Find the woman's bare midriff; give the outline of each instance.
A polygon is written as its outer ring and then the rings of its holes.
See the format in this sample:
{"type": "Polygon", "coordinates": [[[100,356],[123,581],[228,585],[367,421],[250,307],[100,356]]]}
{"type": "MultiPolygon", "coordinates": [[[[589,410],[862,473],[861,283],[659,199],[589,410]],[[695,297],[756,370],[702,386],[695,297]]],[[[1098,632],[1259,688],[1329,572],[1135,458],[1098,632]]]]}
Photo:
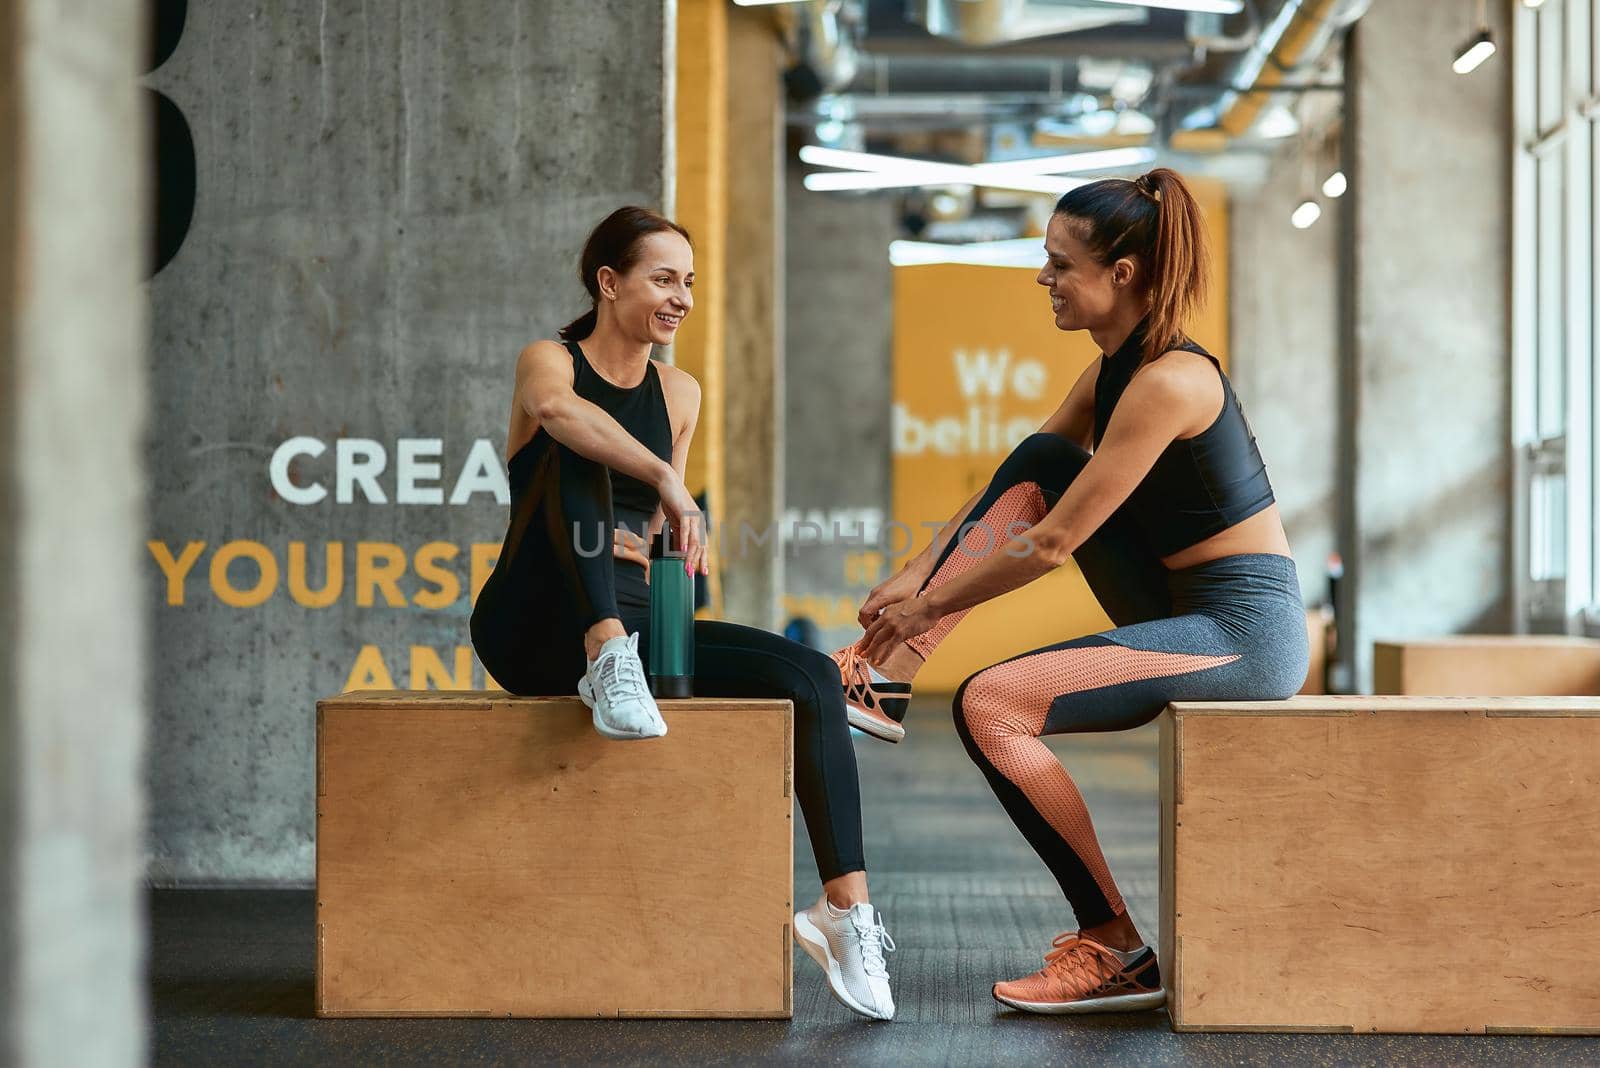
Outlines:
{"type": "Polygon", "coordinates": [[[1233,555],[1259,553],[1292,556],[1277,507],[1275,503],[1229,528],[1162,559],[1162,563],[1170,570],[1179,570],[1233,555]]]}

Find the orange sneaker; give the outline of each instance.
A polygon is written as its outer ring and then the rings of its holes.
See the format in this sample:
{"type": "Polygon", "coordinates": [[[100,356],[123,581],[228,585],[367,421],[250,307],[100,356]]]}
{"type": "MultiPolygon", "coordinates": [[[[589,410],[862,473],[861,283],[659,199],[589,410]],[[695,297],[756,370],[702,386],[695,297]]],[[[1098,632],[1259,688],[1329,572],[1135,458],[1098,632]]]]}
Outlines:
{"type": "Polygon", "coordinates": [[[850,725],[874,737],[894,743],[902,741],[906,731],[898,719],[904,717],[911,691],[911,684],[873,680],[868,664],[854,643],[833,652],[832,657],[839,666],[850,725]]]}
{"type": "Polygon", "coordinates": [[[1159,1007],[1166,1001],[1153,948],[1144,948],[1132,962],[1125,965],[1115,951],[1080,931],[1057,935],[1042,970],[1026,978],[994,984],[993,996],[998,1002],[1021,1011],[1046,1014],[1135,1011],[1159,1007]]]}

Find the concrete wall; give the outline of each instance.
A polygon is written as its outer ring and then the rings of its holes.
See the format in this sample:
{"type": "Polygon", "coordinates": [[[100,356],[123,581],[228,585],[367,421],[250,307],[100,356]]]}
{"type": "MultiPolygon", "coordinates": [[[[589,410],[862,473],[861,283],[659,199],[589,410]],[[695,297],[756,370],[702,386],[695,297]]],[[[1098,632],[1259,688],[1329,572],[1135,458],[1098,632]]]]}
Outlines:
{"type": "Polygon", "coordinates": [[[140,288],[145,249],[145,104],[137,87],[145,23],[143,5],[127,0],[79,4],[16,0],[0,10],[0,513],[0,1064],[137,1066],[146,1053],[144,908],[139,881],[145,810],[141,777],[145,730],[142,678],[144,627],[138,539],[143,526],[141,437],[145,424],[144,305],[140,288]]]}
{"type": "MultiPolygon", "coordinates": [[[[1509,589],[1509,138],[1510,64],[1504,50],[1468,77],[1452,73],[1449,60],[1466,29],[1464,10],[1429,0],[1388,0],[1374,5],[1353,32],[1346,65],[1346,159],[1351,177],[1344,253],[1350,274],[1345,315],[1347,440],[1341,443],[1340,469],[1350,471],[1342,537],[1352,581],[1345,619],[1353,622],[1358,686],[1370,687],[1371,641],[1457,632],[1503,632],[1510,626],[1509,589]]],[[[1490,4],[1491,22],[1500,41],[1506,40],[1505,4],[1490,4]]]]}
{"type": "MultiPolygon", "coordinates": [[[[499,472],[516,354],[587,307],[575,271],[582,239],[599,218],[622,203],[663,204],[666,188],[669,21],[667,4],[622,0],[557,5],[534,0],[339,5],[222,1],[192,5],[178,50],[151,80],[180,106],[193,130],[200,170],[193,230],[178,257],[153,281],[155,430],[150,443],[151,537],[176,559],[189,543],[205,543],[181,581],[169,582],[154,550],[146,558],[154,639],[151,876],[158,881],[309,881],[312,869],[314,700],[352,685],[409,684],[413,668],[453,668],[466,646],[473,546],[499,547],[507,509],[484,487],[460,504],[397,503],[400,439],[440,439],[423,450],[422,484],[450,497],[478,439],[499,472]],[[356,487],[352,503],[336,503],[336,441],[371,438],[388,459],[376,482],[389,503],[373,503],[356,487]],[[344,570],[333,604],[314,608],[290,592],[291,543],[303,544],[313,590],[325,581],[325,554],[337,542],[344,570]],[[299,436],[315,438],[327,451],[297,456],[285,472],[295,486],[325,485],[328,496],[313,504],[290,504],[268,473],[280,444],[299,436]],[[401,573],[388,592],[357,564],[358,542],[381,572],[392,550],[401,573]],[[256,556],[213,568],[219,546],[240,540],[256,556]],[[418,578],[418,550],[430,544],[435,576],[418,578]],[[262,563],[279,574],[262,584],[262,563]]],[[[468,677],[449,682],[484,685],[467,652],[468,677]]]]}
{"type": "MultiPolygon", "coordinates": [[[[895,200],[885,195],[851,196],[811,193],[802,188],[799,168],[791,162],[787,177],[785,340],[785,442],[786,517],[817,521],[829,543],[836,518],[846,534],[858,530],[857,519],[877,517],[866,532],[872,539],[891,509],[891,357],[893,294],[888,248],[897,228],[895,200]]],[[[861,636],[853,614],[873,582],[847,573],[847,559],[858,549],[837,543],[821,545],[810,532],[791,540],[785,562],[784,616],[809,615],[822,624],[828,649],[861,636]]]]}
{"type": "MultiPolygon", "coordinates": [[[[1337,429],[1339,422],[1339,253],[1340,201],[1322,198],[1323,216],[1306,231],[1290,226],[1289,215],[1307,194],[1300,153],[1292,149],[1275,159],[1263,184],[1236,192],[1230,212],[1231,305],[1230,309],[1231,379],[1247,412],[1266,463],[1308,605],[1327,600],[1326,564],[1337,540],[1337,429]]],[[[1315,173],[1317,184],[1327,175],[1315,173]]]]}

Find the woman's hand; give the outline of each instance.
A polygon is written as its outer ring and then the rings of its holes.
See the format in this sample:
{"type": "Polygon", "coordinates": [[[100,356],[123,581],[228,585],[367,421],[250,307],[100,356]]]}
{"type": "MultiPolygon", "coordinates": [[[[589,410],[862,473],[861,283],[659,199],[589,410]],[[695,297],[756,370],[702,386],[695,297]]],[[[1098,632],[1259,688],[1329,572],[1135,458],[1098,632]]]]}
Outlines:
{"type": "Polygon", "coordinates": [[[703,516],[698,505],[689,493],[682,479],[672,467],[668,467],[657,487],[663,512],[675,533],[676,547],[684,549],[684,565],[687,574],[709,574],[709,564],[705,553],[703,516]]]}
{"type": "Polygon", "coordinates": [[[646,581],[648,582],[650,563],[647,551],[648,547],[641,536],[623,527],[619,527],[614,530],[614,555],[616,559],[629,561],[640,565],[644,568],[646,581]]]}
{"type": "Polygon", "coordinates": [[[870,628],[882,609],[891,604],[915,597],[928,577],[929,566],[920,555],[912,559],[898,572],[874,588],[863,603],[858,613],[858,621],[864,629],[870,628]]]}
{"type": "Polygon", "coordinates": [[[902,643],[928,631],[938,622],[940,615],[927,596],[914,596],[890,604],[881,611],[857,644],[870,664],[881,665],[886,657],[902,643]]]}

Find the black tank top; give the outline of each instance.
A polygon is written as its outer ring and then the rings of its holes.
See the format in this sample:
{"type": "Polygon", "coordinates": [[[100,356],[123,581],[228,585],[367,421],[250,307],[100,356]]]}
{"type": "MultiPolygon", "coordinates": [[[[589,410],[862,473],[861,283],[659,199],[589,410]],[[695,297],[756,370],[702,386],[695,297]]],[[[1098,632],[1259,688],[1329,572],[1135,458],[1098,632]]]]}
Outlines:
{"type": "MultiPolygon", "coordinates": [[[[644,379],[634,388],[619,387],[602,377],[588,361],[577,341],[565,342],[574,362],[574,393],[604,410],[626,431],[664,461],[671,462],[672,429],[655,360],[648,360],[644,379]]],[[[641,534],[659,505],[659,495],[652,485],[615,470],[610,470],[613,518],[616,525],[641,534]]],[[[542,425],[531,439],[507,462],[512,515],[517,513],[518,500],[528,484],[537,456],[555,443],[542,425]]],[[[615,572],[618,607],[648,608],[648,586],[642,566],[617,558],[615,572]]]]}
{"type": "MultiPolygon", "coordinates": [[[[1126,505],[1157,555],[1166,557],[1234,525],[1274,503],[1274,495],[1254,436],[1229,380],[1215,357],[1187,338],[1176,347],[1206,357],[1217,368],[1223,387],[1223,405],[1213,424],[1196,437],[1172,441],[1131,494],[1126,505]]],[[[1141,322],[1119,350],[1108,357],[1103,355],[1095,390],[1094,444],[1098,448],[1116,405],[1141,363],[1148,322],[1141,322]]]]}

